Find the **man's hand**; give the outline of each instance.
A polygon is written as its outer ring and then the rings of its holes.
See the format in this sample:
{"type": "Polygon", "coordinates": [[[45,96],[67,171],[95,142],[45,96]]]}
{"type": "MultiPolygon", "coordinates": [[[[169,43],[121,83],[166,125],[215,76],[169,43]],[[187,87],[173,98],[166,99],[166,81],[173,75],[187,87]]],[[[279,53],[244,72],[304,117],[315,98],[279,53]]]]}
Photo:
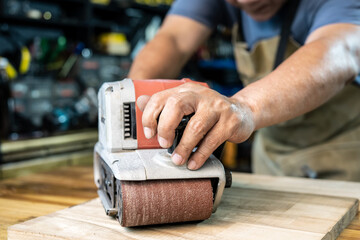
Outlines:
{"type": "Polygon", "coordinates": [[[215,91],[195,83],[187,83],[178,87],[159,92],[155,94],[151,97],[147,96],[140,96],[137,101],[138,106],[143,112],[142,120],[145,136],[151,138],[158,134],[158,140],[162,148],[167,148],[171,146],[174,139],[176,129],[184,115],[195,113],[188,123],[181,140],[179,144],[176,148],[172,156],[172,161],[177,165],[185,164],[188,159],[188,169],[195,170],[200,168],[216,148],[227,140],[234,142],[241,142],[246,140],[254,130],[254,123],[252,111],[246,104],[235,99],[225,97],[215,91]],[[198,148],[192,155],[192,151],[197,146],[198,148]]]}

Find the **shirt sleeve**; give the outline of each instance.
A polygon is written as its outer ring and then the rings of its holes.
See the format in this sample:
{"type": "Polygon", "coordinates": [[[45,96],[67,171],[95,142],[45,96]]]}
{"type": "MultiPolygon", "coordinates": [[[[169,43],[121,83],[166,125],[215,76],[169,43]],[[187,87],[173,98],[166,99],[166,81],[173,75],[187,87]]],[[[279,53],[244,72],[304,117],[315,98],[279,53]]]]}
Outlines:
{"type": "Polygon", "coordinates": [[[178,15],[182,16],[187,17],[207,26],[212,29],[222,22],[222,17],[224,13],[225,8],[224,7],[224,0],[176,0],[172,5],[167,15],[178,15]]]}
{"type": "Polygon", "coordinates": [[[311,4],[308,5],[308,10],[309,23],[310,27],[309,34],[317,29],[321,27],[329,24],[340,23],[350,23],[360,25],[360,1],[358,0],[311,0],[311,4]]]}

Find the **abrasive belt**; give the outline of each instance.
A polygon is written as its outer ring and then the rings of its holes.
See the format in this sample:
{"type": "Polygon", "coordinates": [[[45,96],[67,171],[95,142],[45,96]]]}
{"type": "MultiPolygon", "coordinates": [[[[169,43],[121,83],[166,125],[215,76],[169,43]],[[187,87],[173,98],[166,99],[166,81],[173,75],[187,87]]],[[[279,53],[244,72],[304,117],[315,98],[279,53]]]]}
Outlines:
{"type": "Polygon", "coordinates": [[[122,226],[126,227],[157,224],[181,222],[203,220],[210,217],[213,209],[213,193],[210,179],[188,179],[184,180],[163,180],[141,181],[121,181],[121,211],[119,215],[119,220],[122,226]]]}

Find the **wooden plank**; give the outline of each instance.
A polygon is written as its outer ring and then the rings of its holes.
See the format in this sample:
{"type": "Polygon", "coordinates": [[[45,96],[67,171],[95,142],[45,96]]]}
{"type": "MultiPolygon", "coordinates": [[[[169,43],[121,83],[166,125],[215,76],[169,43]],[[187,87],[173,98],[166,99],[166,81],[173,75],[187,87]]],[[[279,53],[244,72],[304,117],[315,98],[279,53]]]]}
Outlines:
{"type": "Polygon", "coordinates": [[[231,189],[226,189],[222,202],[218,210],[210,219],[200,222],[181,224],[172,224],[157,226],[126,228],[121,227],[115,219],[106,216],[98,198],[83,204],[11,226],[8,230],[8,239],[116,239],[122,238],[137,239],[226,239],[238,238],[246,240],[265,239],[289,239],[296,240],[335,239],[343,229],[347,226],[357,213],[358,205],[358,200],[353,198],[335,197],[328,196],[244,188],[238,187],[236,183],[231,189]]]}
{"type": "Polygon", "coordinates": [[[58,145],[62,145],[77,144],[83,142],[96,142],[98,138],[98,134],[96,130],[84,130],[84,131],[67,134],[56,136],[46,137],[35,139],[22,140],[10,141],[5,141],[1,143],[0,150],[5,155],[10,153],[24,151],[39,148],[49,147],[53,147],[58,145]]]}
{"type": "Polygon", "coordinates": [[[54,212],[74,205],[79,204],[94,198],[97,196],[96,187],[93,181],[93,170],[92,166],[69,166],[64,167],[44,173],[33,174],[21,177],[5,179],[0,181],[0,240],[7,240],[7,230],[8,226],[54,212]]]}
{"type": "Polygon", "coordinates": [[[34,173],[48,171],[61,167],[65,166],[80,165],[92,165],[93,157],[93,149],[83,150],[74,152],[66,153],[53,156],[49,156],[37,158],[30,161],[17,162],[13,163],[8,163],[1,165],[0,174],[0,179],[10,178],[14,177],[18,177],[34,173]]]}
{"type": "Polygon", "coordinates": [[[26,161],[33,160],[36,158],[46,157],[50,157],[56,155],[66,154],[72,153],[76,151],[87,150],[93,149],[94,145],[95,142],[90,142],[88,143],[80,143],[68,145],[62,145],[49,147],[45,147],[40,149],[36,149],[27,151],[12,153],[5,156],[4,156],[2,164],[3,163],[4,164],[17,161],[17,162],[22,161],[26,161]]]}
{"type": "MultiPolygon", "coordinates": [[[[92,166],[66,166],[44,173],[38,173],[20,177],[0,180],[0,205],[2,214],[0,218],[0,240],[7,240],[7,228],[11,225],[19,223],[75,205],[94,198],[97,196],[95,186],[93,182],[93,171],[92,166]],[[20,209],[24,211],[17,211],[20,209]]],[[[291,190],[302,187],[305,193],[305,188],[310,188],[310,192],[317,188],[331,191],[333,195],[342,194],[351,196],[352,191],[355,197],[359,195],[360,183],[351,183],[349,182],[339,185],[337,181],[330,181],[325,185],[323,180],[312,180],[282,177],[260,176],[238,173],[233,173],[234,186],[241,184],[246,187],[261,187],[261,183],[266,186],[262,189],[274,188],[291,190]],[[339,190],[331,186],[340,186],[339,190]]],[[[360,239],[360,215],[357,215],[351,223],[341,234],[337,240],[356,240],[360,239]]],[[[324,194],[328,195],[325,190],[324,194]]],[[[103,210],[100,210],[103,214],[103,210]]]]}
{"type": "Polygon", "coordinates": [[[244,188],[257,189],[261,189],[270,190],[291,192],[298,193],[303,193],[318,194],[328,196],[336,196],[356,198],[360,200],[360,182],[333,181],[335,180],[310,179],[290,177],[278,177],[263,175],[258,175],[243,173],[233,173],[233,186],[244,188]]]}

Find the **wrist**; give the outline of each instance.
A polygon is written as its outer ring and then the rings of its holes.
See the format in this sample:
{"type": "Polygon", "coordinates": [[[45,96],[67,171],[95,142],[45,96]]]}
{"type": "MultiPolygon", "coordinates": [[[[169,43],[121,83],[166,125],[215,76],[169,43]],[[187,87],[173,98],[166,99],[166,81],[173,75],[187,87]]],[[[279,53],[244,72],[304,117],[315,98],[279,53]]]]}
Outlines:
{"type": "Polygon", "coordinates": [[[251,100],[242,96],[240,92],[229,98],[230,99],[242,113],[243,118],[242,120],[243,124],[245,124],[247,128],[251,129],[251,131],[254,131],[258,129],[258,120],[257,115],[258,117],[256,104],[253,104],[251,100]]]}

